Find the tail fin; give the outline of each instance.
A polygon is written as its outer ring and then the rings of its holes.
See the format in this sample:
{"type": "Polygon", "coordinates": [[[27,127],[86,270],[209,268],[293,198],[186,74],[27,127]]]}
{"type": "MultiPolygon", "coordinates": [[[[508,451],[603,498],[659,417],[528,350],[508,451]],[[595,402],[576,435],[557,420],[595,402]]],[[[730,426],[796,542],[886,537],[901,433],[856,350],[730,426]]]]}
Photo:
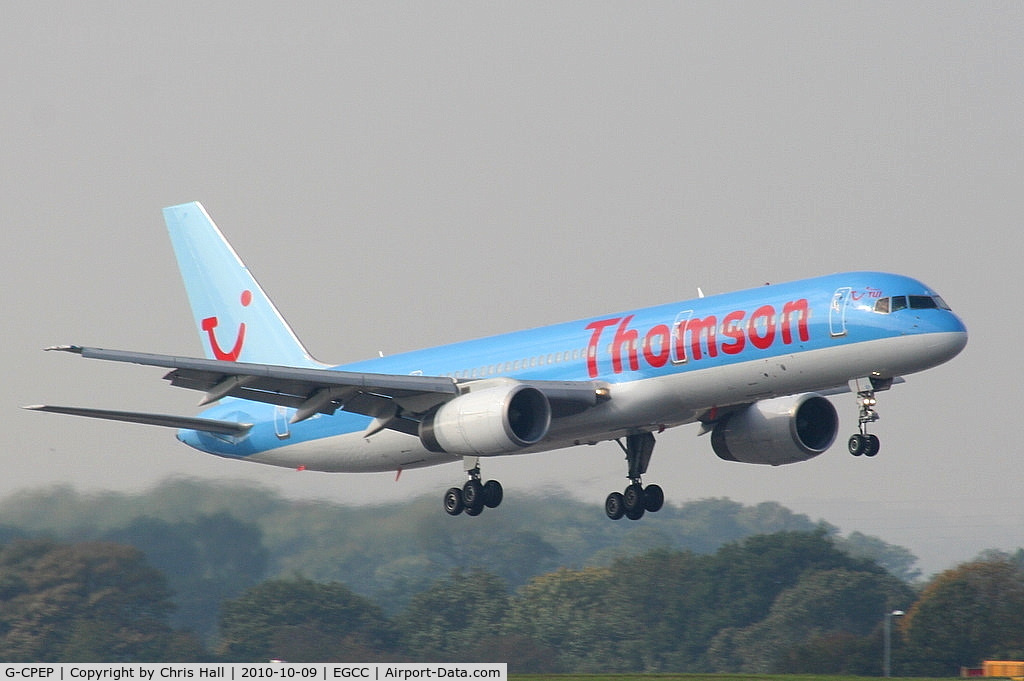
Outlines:
{"type": "Polygon", "coordinates": [[[319,366],[311,357],[246,267],[228,243],[199,202],[164,208],[164,216],[190,302],[204,352],[209,359],[304,367],[319,366]]]}

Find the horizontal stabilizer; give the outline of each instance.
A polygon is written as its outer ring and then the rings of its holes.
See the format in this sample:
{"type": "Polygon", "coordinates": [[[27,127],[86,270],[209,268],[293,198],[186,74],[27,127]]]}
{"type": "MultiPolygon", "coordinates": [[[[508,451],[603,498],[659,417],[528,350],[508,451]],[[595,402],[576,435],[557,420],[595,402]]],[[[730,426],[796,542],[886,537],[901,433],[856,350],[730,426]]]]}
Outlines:
{"type": "Polygon", "coordinates": [[[160,414],[46,405],[31,405],[23,408],[31,410],[127,422],[176,428],[181,428],[227,435],[242,435],[252,428],[252,424],[218,420],[160,414]]]}

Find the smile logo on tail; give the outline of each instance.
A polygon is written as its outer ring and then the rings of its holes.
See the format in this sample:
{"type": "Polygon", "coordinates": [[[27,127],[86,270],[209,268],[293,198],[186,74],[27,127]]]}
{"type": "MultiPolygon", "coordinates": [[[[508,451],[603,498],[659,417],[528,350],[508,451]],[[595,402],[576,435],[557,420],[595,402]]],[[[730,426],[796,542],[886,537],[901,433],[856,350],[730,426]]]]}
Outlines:
{"type": "MultiPolygon", "coordinates": [[[[219,323],[217,316],[202,319],[201,324],[202,330],[207,332],[211,348],[216,359],[226,361],[236,362],[241,353],[245,338],[246,326],[244,322],[240,322],[234,345],[229,352],[222,349],[216,337],[215,330],[219,323]]],[[[240,302],[243,307],[248,307],[252,301],[252,293],[248,290],[244,290],[241,295],[240,302]]]]}

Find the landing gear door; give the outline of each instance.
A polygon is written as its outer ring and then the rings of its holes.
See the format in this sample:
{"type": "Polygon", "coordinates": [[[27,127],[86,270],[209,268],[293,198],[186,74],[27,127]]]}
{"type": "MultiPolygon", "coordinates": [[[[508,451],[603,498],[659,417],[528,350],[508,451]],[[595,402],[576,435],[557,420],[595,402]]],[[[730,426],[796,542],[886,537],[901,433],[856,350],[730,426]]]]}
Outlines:
{"type": "Polygon", "coordinates": [[[836,290],[833,295],[829,311],[829,323],[830,333],[832,337],[839,337],[847,335],[846,322],[846,312],[852,289],[849,287],[844,287],[836,290]]]}

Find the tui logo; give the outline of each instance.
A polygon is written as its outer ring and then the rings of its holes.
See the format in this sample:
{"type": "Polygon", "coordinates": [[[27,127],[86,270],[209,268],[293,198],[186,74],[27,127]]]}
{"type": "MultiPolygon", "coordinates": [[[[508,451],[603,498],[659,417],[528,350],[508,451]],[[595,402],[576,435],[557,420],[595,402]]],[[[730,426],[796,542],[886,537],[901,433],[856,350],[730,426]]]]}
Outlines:
{"type": "MultiPolygon", "coordinates": [[[[214,316],[201,320],[201,327],[208,335],[211,348],[216,359],[224,361],[237,361],[242,351],[245,339],[246,327],[245,322],[240,322],[233,347],[228,352],[221,348],[215,330],[219,323],[218,317],[214,316]]],[[[244,290],[241,294],[240,300],[242,307],[248,307],[252,301],[252,294],[250,290],[244,290]]]]}

